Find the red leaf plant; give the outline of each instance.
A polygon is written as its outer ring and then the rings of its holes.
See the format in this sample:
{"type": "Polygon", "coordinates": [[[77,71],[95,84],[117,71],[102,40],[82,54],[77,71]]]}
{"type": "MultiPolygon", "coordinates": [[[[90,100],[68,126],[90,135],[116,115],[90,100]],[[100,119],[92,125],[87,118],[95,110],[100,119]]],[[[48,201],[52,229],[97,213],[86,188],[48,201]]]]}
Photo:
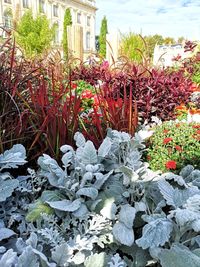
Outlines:
{"type": "Polygon", "coordinates": [[[81,103],[80,99],[76,94],[74,95],[72,94],[71,83],[66,84],[60,83],[54,78],[53,71],[51,80],[46,80],[44,76],[41,77],[37,85],[28,83],[29,94],[29,98],[26,102],[27,107],[29,110],[29,125],[33,132],[33,139],[29,147],[29,151],[32,155],[35,153],[34,157],[36,157],[44,152],[58,159],[59,155],[59,150],[62,145],[67,144],[74,145],[74,134],[78,131],[79,125],[79,115],[81,107],[81,103]]]}

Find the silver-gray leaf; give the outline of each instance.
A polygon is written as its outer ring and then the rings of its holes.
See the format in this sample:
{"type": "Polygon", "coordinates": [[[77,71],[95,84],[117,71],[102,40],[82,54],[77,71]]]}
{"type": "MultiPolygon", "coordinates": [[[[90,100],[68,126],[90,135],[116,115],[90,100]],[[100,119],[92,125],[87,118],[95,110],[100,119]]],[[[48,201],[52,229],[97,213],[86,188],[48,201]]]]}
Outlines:
{"type": "Polygon", "coordinates": [[[117,223],[113,226],[113,230],[112,231],[114,236],[116,240],[122,244],[127,246],[131,246],[134,242],[134,234],[133,230],[125,226],[126,225],[120,222],[119,222],[117,223]]]}
{"type": "Polygon", "coordinates": [[[119,215],[119,221],[125,224],[126,226],[127,227],[131,229],[133,228],[133,222],[135,218],[136,210],[136,209],[132,207],[128,204],[121,206],[121,209],[119,215]]]}
{"type": "Polygon", "coordinates": [[[47,201],[46,203],[51,207],[58,210],[63,211],[69,212],[73,212],[79,209],[81,205],[81,201],[77,199],[78,200],[72,201],[74,202],[67,200],[57,201],[51,202],[47,201]]]}

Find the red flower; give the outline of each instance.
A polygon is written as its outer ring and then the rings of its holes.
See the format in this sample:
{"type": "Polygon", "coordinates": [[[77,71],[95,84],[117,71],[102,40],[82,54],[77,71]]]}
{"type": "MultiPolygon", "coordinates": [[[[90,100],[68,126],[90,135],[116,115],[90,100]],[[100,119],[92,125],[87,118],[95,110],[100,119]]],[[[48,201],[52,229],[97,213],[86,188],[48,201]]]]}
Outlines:
{"type": "Polygon", "coordinates": [[[71,86],[72,89],[76,89],[77,88],[77,84],[72,83],[71,86]]]}
{"type": "Polygon", "coordinates": [[[193,135],[193,139],[194,138],[198,141],[200,141],[200,136],[193,135]]]}
{"type": "Polygon", "coordinates": [[[182,151],[182,148],[180,146],[176,145],[175,148],[177,151],[182,151]]]}
{"type": "Polygon", "coordinates": [[[147,155],[147,160],[150,161],[151,160],[151,156],[149,155],[147,155]]]}
{"type": "Polygon", "coordinates": [[[165,134],[169,132],[169,130],[165,129],[164,128],[163,133],[165,133],[165,134]]]}
{"type": "Polygon", "coordinates": [[[200,134],[200,130],[198,130],[197,129],[196,134],[200,134]]]}
{"type": "Polygon", "coordinates": [[[180,125],[182,124],[178,123],[176,125],[177,128],[181,126],[180,125]]]}
{"type": "Polygon", "coordinates": [[[200,125],[193,125],[192,128],[196,129],[200,129],[200,125]]]}
{"type": "Polygon", "coordinates": [[[166,144],[172,141],[174,139],[170,138],[166,138],[163,140],[163,144],[166,144]]]}
{"type": "Polygon", "coordinates": [[[174,169],[175,171],[176,167],[176,162],[172,160],[168,161],[167,161],[165,165],[167,169],[174,169]]]}
{"type": "Polygon", "coordinates": [[[100,104],[101,100],[101,96],[97,95],[94,95],[93,98],[93,105],[94,107],[98,107],[100,104]]]}
{"type": "Polygon", "coordinates": [[[85,99],[87,99],[93,97],[93,93],[89,90],[84,90],[82,94],[82,98],[85,99]]]}

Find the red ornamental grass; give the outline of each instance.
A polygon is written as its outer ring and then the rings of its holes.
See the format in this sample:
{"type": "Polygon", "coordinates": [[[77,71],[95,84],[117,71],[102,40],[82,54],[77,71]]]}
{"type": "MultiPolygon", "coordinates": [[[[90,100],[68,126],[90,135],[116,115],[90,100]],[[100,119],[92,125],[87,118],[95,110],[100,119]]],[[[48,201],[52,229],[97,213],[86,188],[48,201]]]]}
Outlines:
{"type": "Polygon", "coordinates": [[[176,162],[172,160],[168,161],[167,161],[165,165],[166,167],[166,168],[170,170],[170,169],[174,169],[175,171],[176,167],[176,162]]]}
{"type": "Polygon", "coordinates": [[[163,144],[167,144],[173,140],[172,138],[166,138],[163,140],[163,144]]]}

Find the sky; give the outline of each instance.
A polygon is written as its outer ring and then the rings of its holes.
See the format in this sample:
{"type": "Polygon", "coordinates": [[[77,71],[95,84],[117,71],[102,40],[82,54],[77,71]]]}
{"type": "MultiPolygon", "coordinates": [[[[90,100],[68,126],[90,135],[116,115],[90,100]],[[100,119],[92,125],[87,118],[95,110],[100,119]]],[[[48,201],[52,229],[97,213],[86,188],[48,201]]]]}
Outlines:
{"type": "Polygon", "coordinates": [[[122,33],[127,33],[131,31],[135,33],[139,33],[143,35],[147,35],[160,34],[165,37],[172,37],[177,38],[182,36],[190,40],[200,40],[200,0],[96,0],[96,5],[98,9],[96,15],[96,33],[99,35],[102,17],[106,16],[108,21],[108,32],[111,33],[119,30],[122,33]]]}

